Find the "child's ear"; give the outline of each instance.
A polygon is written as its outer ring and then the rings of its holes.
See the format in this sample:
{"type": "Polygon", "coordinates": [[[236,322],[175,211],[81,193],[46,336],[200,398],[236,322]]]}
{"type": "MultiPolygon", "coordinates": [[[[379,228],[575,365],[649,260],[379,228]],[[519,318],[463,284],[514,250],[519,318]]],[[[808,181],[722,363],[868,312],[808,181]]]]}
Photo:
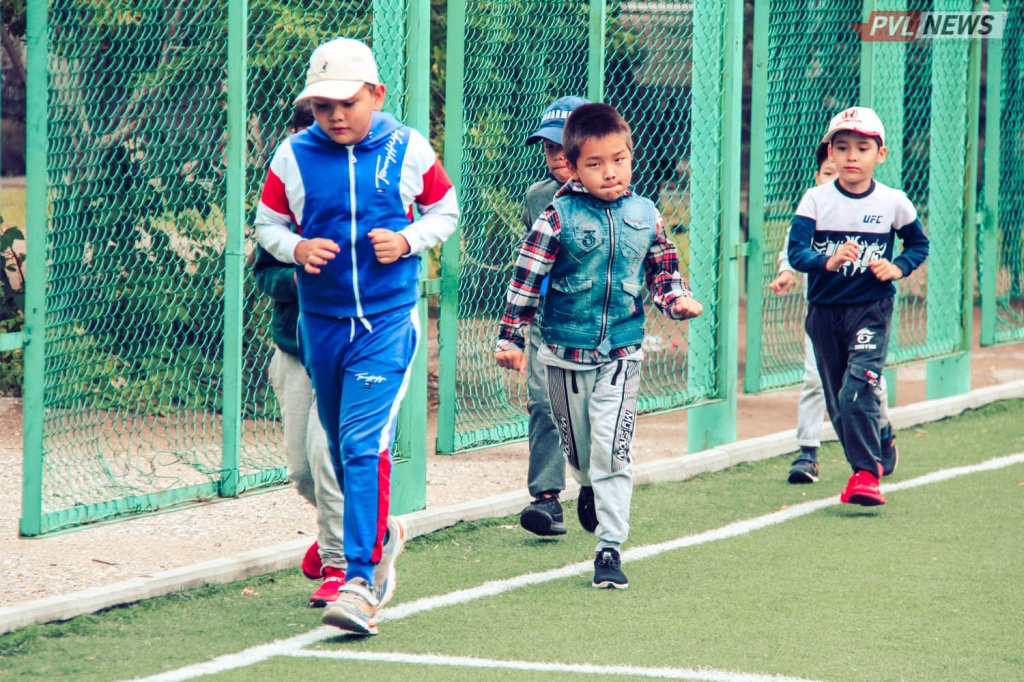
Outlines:
{"type": "Polygon", "coordinates": [[[887,147],[883,145],[879,149],[877,157],[877,164],[883,164],[886,158],[887,154],[887,147]]]}
{"type": "Polygon", "coordinates": [[[372,107],[374,111],[382,111],[384,104],[386,91],[386,87],[382,84],[380,84],[372,87],[371,95],[372,107]]]}

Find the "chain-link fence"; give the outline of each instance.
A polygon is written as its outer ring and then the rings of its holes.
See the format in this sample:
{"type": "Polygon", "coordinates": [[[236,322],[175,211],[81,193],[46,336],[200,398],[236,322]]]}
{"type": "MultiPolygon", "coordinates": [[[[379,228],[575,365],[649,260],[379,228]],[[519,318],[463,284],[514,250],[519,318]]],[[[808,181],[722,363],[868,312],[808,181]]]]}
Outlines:
{"type": "MultiPolygon", "coordinates": [[[[736,316],[735,264],[745,251],[730,232],[738,216],[740,97],[731,98],[742,73],[729,55],[742,37],[742,0],[721,3],[500,0],[435,4],[431,38],[423,0],[322,3],[252,0],[242,22],[237,0],[170,6],[145,0],[129,6],[30,0],[29,63],[29,242],[25,366],[25,467],[22,532],[30,535],[278,484],[285,480],[277,407],[265,373],[272,350],[269,301],[257,294],[244,260],[253,247],[246,235],[271,153],[285,134],[311,49],[324,40],[342,34],[371,42],[388,88],[387,109],[444,142],[445,164],[457,185],[463,214],[459,235],[443,246],[440,289],[438,452],[454,452],[526,436],[525,386],[517,375],[499,370],[491,357],[513,256],[525,229],[519,217],[525,189],[545,175],[541,152],[523,145],[547,103],[564,94],[582,95],[618,106],[635,130],[635,190],[657,203],[704,315],[688,323],[671,322],[648,308],[641,406],[643,413],[734,399],[736,316]]],[[[872,104],[887,123],[889,154],[878,180],[904,189],[918,208],[933,244],[927,267],[900,286],[891,362],[899,363],[964,351],[968,246],[965,236],[970,96],[968,40],[864,44],[850,26],[863,18],[864,6],[852,0],[755,3],[749,195],[747,390],[792,386],[801,379],[803,292],[777,298],[767,291],[795,204],[813,181],[813,149],[831,115],[853,103],[872,104]]],[[[1021,89],[1024,6],[1013,0],[1005,40],[989,44],[985,212],[979,279],[989,343],[1021,339],[1022,238],[1021,89]]],[[[423,396],[397,455],[425,459],[426,367],[410,391],[423,396]]],[[[893,2],[876,10],[967,11],[969,0],[893,2]]]]}
{"type": "MultiPolygon", "coordinates": [[[[751,116],[752,136],[750,223],[751,262],[748,267],[747,354],[746,391],[752,392],[794,385],[803,375],[803,322],[806,312],[804,280],[788,295],[777,296],[767,287],[779,271],[778,258],[794,211],[805,190],[813,185],[814,152],[833,114],[858,104],[875,108],[885,125],[888,156],[874,177],[882,183],[904,190],[915,207],[932,243],[927,263],[913,276],[898,283],[889,353],[890,364],[933,358],[968,349],[970,341],[965,330],[965,233],[968,96],[977,83],[968,83],[970,40],[914,40],[906,42],[862,42],[855,25],[864,18],[861,0],[810,3],[762,2],[755,19],[754,93],[751,116]]],[[[972,0],[918,0],[910,2],[870,3],[873,10],[891,12],[970,12],[972,0]]]]}
{"type": "Polygon", "coordinates": [[[523,437],[527,434],[526,385],[521,376],[501,370],[493,361],[493,350],[515,254],[525,231],[520,215],[526,188],[546,175],[541,150],[523,146],[547,104],[561,96],[603,92],[605,101],[617,108],[632,126],[635,144],[634,182],[637,193],[656,201],[664,217],[667,232],[680,251],[680,267],[705,307],[704,320],[687,325],[667,320],[647,301],[646,353],[640,401],[641,413],[680,407],[717,394],[717,296],[720,204],[718,186],[721,146],[722,7],[684,3],[612,3],[598,41],[588,29],[594,2],[504,4],[499,11],[492,3],[467,3],[465,23],[463,124],[448,137],[461,134],[461,155],[445,162],[461,164],[461,243],[443,247],[458,251],[458,306],[446,307],[442,298],[442,315],[457,315],[457,343],[446,346],[442,340],[441,373],[457,376],[454,412],[439,424],[439,451],[452,452],[523,437]],[[694,81],[704,78],[702,116],[694,116],[694,81]],[[588,82],[588,75],[596,72],[603,82],[588,82]],[[693,137],[702,143],[691,148],[693,137]]]}
{"type": "MultiPolygon", "coordinates": [[[[46,281],[34,310],[44,310],[42,376],[26,375],[26,411],[33,409],[32,389],[40,398],[41,452],[27,452],[26,470],[39,487],[26,498],[38,500],[39,509],[27,508],[22,530],[30,534],[217,496],[230,475],[234,494],[286,481],[277,405],[266,375],[274,344],[270,335],[270,300],[257,292],[249,267],[237,283],[226,277],[225,258],[237,247],[250,254],[254,243],[229,244],[226,79],[228,70],[229,5],[223,2],[179,3],[140,2],[128,7],[58,1],[49,3],[43,56],[35,62],[49,65],[49,80],[35,71],[32,84],[43,96],[48,119],[44,138],[34,140],[45,187],[45,258],[29,260],[46,281]],[[242,287],[242,354],[225,353],[231,287],[242,287]],[[224,409],[232,372],[240,388],[239,414],[224,409]],[[229,423],[241,433],[238,453],[227,453],[224,434],[229,423]]],[[[402,115],[406,88],[406,23],[403,5],[390,0],[341,3],[249,2],[245,115],[245,224],[250,225],[271,154],[289,131],[293,98],[301,87],[311,51],[323,41],[342,34],[374,44],[391,112],[402,115]]],[[[29,11],[46,12],[47,4],[37,3],[29,11]]]]}
{"type": "Polygon", "coordinates": [[[1003,40],[989,45],[987,68],[987,105],[983,201],[983,219],[979,243],[979,285],[982,301],[982,324],[981,343],[988,345],[1024,340],[1024,3],[1017,0],[991,2],[993,11],[1008,11],[1008,22],[1003,40]]]}

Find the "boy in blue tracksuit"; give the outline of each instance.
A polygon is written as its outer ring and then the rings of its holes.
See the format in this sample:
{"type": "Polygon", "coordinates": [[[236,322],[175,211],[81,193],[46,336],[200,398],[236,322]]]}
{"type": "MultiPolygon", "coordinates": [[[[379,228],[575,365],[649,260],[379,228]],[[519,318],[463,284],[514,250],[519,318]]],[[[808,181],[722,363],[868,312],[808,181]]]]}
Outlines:
{"type": "Polygon", "coordinates": [[[910,275],[927,257],[929,244],[914,207],[903,192],[874,181],[874,168],[885,161],[884,128],[875,111],[865,107],[853,107],[834,116],[821,143],[829,143],[829,155],[839,171],[837,180],[808,190],[797,208],[788,239],[788,261],[795,270],[808,273],[808,312],[805,327],[812,344],[830,418],[853,472],[840,498],[841,502],[869,506],[886,504],[877,484],[882,473],[879,427],[879,397],[874,389],[880,381],[886,357],[895,290],[894,281],[910,275]],[[894,257],[894,238],[898,236],[903,243],[902,253],[894,257]]]}
{"type": "Polygon", "coordinates": [[[385,94],[371,50],[359,41],[337,38],[316,48],[310,60],[305,87],[296,101],[310,100],[315,124],[284,141],[274,154],[256,215],[257,240],[273,257],[296,265],[300,311],[299,338],[303,361],[317,394],[318,409],[344,499],[344,545],[347,564],[346,583],[324,613],[323,622],[357,634],[376,634],[377,613],[394,591],[394,559],[404,544],[403,524],[389,516],[391,452],[399,406],[406,389],[419,332],[417,312],[419,265],[416,255],[439,244],[454,231],[458,213],[454,189],[427,140],[382,111],[385,94]],[[419,208],[420,219],[412,221],[412,204],[419,208]]]}

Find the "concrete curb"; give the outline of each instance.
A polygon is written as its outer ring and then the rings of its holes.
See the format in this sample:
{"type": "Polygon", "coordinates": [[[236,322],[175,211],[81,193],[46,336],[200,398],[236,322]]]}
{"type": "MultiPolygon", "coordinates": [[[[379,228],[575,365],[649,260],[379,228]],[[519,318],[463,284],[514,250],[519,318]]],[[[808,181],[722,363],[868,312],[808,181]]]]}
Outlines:
{"type": "MultiPolygon", "coordinates": [[[[65,595],[51,597],[0,608],[0,635],[30,625],[68,619],[112,607],[208,584],[225,583],[298,566],[309,544],[308,537],[269,547],[162,572],[148,578],[137,578],[65,595]]],[[[721,470],[740,463],[756,461],[795,452],[797,448],[795,429],[729,444],[699,452],[637,465],[634,480],[637,484],[685,480],[701,473],[721,470]]],[[[531,500],[525,489],[441,508],[424,510],[402,516],[412,538],[464,522],[506,516],[517,512],[531,500]]],[[[1024,398],[1024,380],[974,390],[962,395],[908,405],[890,410],[894,428],[902,429],[955,416],[996,401],[1024,398]]],[[[570,482],[565,492],[568,498],[577,496],[578,484],[570,482]]],[[[831,426],[826,426],[822,439],[836,440],[831,426]]]]}

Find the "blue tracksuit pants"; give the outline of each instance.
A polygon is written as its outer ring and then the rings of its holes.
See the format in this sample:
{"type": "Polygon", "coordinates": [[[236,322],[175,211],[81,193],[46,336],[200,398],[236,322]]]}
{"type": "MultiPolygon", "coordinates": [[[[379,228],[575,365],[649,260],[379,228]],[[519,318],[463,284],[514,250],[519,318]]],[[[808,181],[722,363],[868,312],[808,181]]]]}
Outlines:
{"type": "Polygon", "coordinates": [[[372,584],[374,567],[380,561],[390,504],[391,446],[394,439],[399,408],[410,378],[410,368],[419,336],[418,313],[414,306],[362,318],[333,318],[303,311],[299,320],[299,337],[303,360],[316,392],[319,416],[327,435],[331,457],[344,498],[344,548],[348,580],[359,577],[372,584]]]}

